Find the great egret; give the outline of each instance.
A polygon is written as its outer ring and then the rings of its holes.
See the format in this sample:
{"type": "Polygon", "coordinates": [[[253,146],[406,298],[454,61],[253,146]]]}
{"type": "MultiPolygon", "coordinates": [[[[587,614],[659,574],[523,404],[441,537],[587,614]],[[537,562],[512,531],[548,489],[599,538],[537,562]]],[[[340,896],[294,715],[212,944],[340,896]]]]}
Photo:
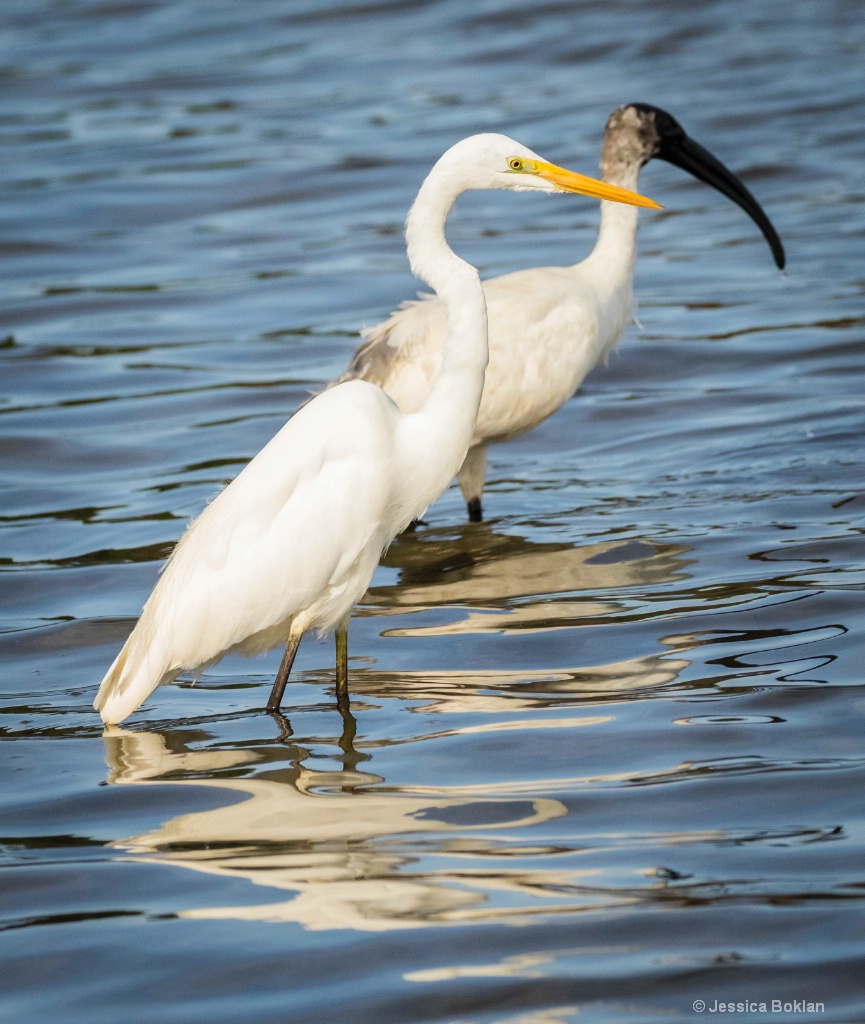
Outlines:
{"type": "MultiPolygon", "coordinates": [[[[564,404],[578,389],[587,373],[610,351],[633,316],[633,283],[636,254],[637,211],[603,203],[599,236],[591,255],[573,266],[532,268],[484,281],[489,323],[489,364],[474,434],[458,476],[470,520],[481,521],[488,446],[526,434],[564,404]]],[[[690,138],[671,115],[653,106],[636,103],[617,109],[607,121],[601,157],[602,179],[635,190],[640,168],[653,157],[673,163],[722,192],[746,211],[763,231],[779,269],[785,262],[783,247],[765,212],[740,180],[704,148],[690,138]]],[[[381,386],[406,413],[421,408],[435,380],[447,337],[446,306],[440,297],[428,296],[404,303],[388,320],[363,332],[365,340],[337,383],[358,377],[381,386]]]]}
{"type": "Polygon", "coordinates": [[[442,156],[423,183],[407,219],[406,240],[412,270],[439,293],[446,311],[448,340],[439,372],[425,402],[412,414],[402,413],[380,387],[356,379],[326,391],[302,407],[191,525],[173,552],[130,637],[105,676],[94,703],[106,723],[120,723],[159,685],[171,681],[185,670],[207,667],[234,650],[250,656],[287,643],[267,707],[277,712],[300,639],[306,630],[336,631],[338,698],[347,700],[347,628],[351,607],[367,588],[383,549],[446,488],[467,452],[481,395],[488,354],[485,299],[476,270],[454,254],[445,241],[444,221],[456,197],[467,189],[508,189],[518,191],[571,192],[657,208],[657,204],[634,193],[557,167],[504,135],[483,134],[461,141],[442,156]]]}

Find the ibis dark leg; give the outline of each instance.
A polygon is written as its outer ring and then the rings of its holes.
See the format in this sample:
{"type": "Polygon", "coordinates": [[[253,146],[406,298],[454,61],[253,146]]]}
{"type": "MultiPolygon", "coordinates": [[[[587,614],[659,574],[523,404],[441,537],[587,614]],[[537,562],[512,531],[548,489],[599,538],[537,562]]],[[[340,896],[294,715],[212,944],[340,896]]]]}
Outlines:
{"type": "Polygon", "coordinates": [[[275,681],[267,705],[267,711],[272,712],[278,711],[294,660],[303,634],[297,634],[289,637],[275,681]]]}
{"type": "Polygon", "coordinates": [[[348,704],[349,700],[348,681],[348,616],[338,626],[335,633],[336,651],[336,690],[337,700],[340,705],[348,704]]]}
{"type": "Polygon", "coordinates": [[[469,522],[481,522],[483,518],[481,501],[486,478],[487,462],[487,447],[481,444],[470,448],[458,473],[458,479],[463,496],[466,501],[469,522]]]}

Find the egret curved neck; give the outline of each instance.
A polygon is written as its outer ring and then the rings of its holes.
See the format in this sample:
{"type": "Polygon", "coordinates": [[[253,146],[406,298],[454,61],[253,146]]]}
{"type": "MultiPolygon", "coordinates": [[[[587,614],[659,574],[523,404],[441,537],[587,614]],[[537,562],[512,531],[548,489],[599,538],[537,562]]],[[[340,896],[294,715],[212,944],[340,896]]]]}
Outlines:
{"type": "Polygon", "coordinates": [[[461,190],[439,181],[433,173],[424,183],[409,213],[406,224],[406,240],[409,259],[413,273],[432,287],[446,306],[448,329],[447,359],[466,357],[469,361],[487,363],[486,306],[477,271],[453,252],[446,240],[444,231],[446,218],[461,190]]]}
{"type": "Polygon", "coordinates": [[[407,251],[413,272],[433,288],[445,305],[447,320],[447,340],[440,369],[427,400],[418,412],[406,417],[406,429],[416,453],[415,462],[424,465],[424,487],[430,495],[418,514],[447,486],[464,458],[473,432],[481,397],[488,358],[487,314],[483,290],[476,270],[453,252],[444,237],[445,220],[457,196],[466,186],[433,172],[425,181],[409,213],[406,228],[407,251]]]}

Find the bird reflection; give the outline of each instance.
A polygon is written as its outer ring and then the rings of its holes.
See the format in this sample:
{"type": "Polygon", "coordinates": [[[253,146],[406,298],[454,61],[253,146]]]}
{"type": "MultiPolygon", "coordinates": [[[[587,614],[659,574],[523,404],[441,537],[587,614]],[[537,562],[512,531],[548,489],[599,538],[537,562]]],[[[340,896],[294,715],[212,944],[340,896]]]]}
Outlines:
{"type": "MultiPolygon", "coordinates": [[[[307,724],[318,712],[307,707],[274,716],[269,735],[217,746],[209,726],[162,732],[129,732],[115,727],[105,733],[109,785],[166,785],[177,788],[176,814],[156,828],[112,844],[125,857],[182,867],[217,878],[241,879],[281,894],[276,903],[250,899],[248,906],[225,906],[217,880],[207,904],[184,907],[187,917],[297,922],[307,929],[387,930],[532,918],[621,903],[620,894],[601,883],[602,868],[587,867],[581,852],[554,843],[547,823],[568,813],[552,794],[599,783],[597,777],[446,783],[439,774],[405,785],[373,772],[374,761],[392,744],[444,744],[477,733],[502,733],[503,744],[528,731],[537,745],[548,730],[608,728],[615,703],[673,688],[687,663],[671,643],[665,649],[593,667],[382,672],[371,666],[353,670],[354,708],[342,701],[338,735],[311,737],[307,724]],[[390,697],[405,702],[433,725],[393,738],[364,738],[356,716],[390,697]],[[226,806],[202,809],[196,786],[223,794],[226,806]]],[[[400,586],[375,588],[368,596],[367,614],[402,616],[438,606],[459,606],[465,629],[478,628],[464,613],[500,620],[497,628],[558,628],[617,613],[634,599],[627,588],[653,588],[686,575],[686,548],[645,541],[606,540],[579,547],[562,542],[540,543],[482,528],[472,530],[460,545],[434,531],[400,539],[387,561],[400,570],[400,586]]],[[[443,756],[435,746],[425,758],[443,756]]]]}
{"type": "MultiPolygon", "coordinates": [[[[351,711],[349,700],[338,700],[337,707],[342,719],[343,727],[342,732],[337,744],[342,753],[343,772],[352,773],[359,763],[370,759],[371,755],[355,750],[355,741],[357,733],[357,722],[351,711]]],[[[269,709],[268,713],[276,724],[279,732],[278,738],[280,742],[287,743],[291,740],[294,734],[289,720],[281,711],[269,709]]],[[[345,791],[351,791],[352,787],[348,786],[345,791]]]]}
{"type": "MultiPolygon", "coordinates": [[[[296,750],[284,750],[293,762],[288,772],[274,772],[273,748],[190,748],[181,733],[130,732],[114,726],[105,733],[108,784],[214,788],[240,800],[218,808],[179,814],[152,830],[111,844],[131,859],[175,865],[216,876],[243,878],[256,885],[293,893],[291,899],[263,905],[186,908],[181,916],[298,922],[309,929],[352,928],[366,931],[413,928],[470,918],[496,916],[481,885],[469,885],[471,874],[451,869],[410,871],[420,858],[492,857],[508,831],[521,832],[567,813],[559,800],[488,788],[482,801],[455,788],[381,790],[382,777],[350,767],[335,772],[311,770],[298,761],[296,750]]],[[[486,867],[482,886],[534,893],[537,882],[511,870],[490,878],[486,867]]],[[[347,722],[339,744],[344,753],[353,748],[352,723],[347,722]]],[[[176,802],[183,807],[196,806],[191,792],[176,802]]],[[[529,851],[533,860],[544,851],[536,844],[529,851]]]]}
{"type": "Polygon", "coordinates": [[[436,606],[452,606],[461,610],[453,621],[420,622],[388,629],[383,635],[406,636],[550,630],[581,626],[622,613],[634,600],[627,588],[653,588],[687,576],[687,547],[644,540],[609,539],[585,545],[556,542],[539,543],[520,536],[507,535],[477,526],[455,530],[430,531],[400,537],[388,554],[384,563],[401,571],[396,585],[372,587],[364,598],[365,614],[416,614],[436,606]]]}
{"type": "MultiPolygon", "coordinates": [[[[595,707],[643,697],[657,696],[677,688],[680,675],[691,664],[691,660],[676,656],[675,649],[635,657],[597,666],[579,666],[550,669],[480,670],[407,670],[397,673],[373,670],[360,670],[355,673],[353,688],[357,697],[376,698],[395,697],[410,698],[414,711],[459,714],[475,713],[512,715],[519,711],[541,712],[546,709],[586,705],[595,707]]],[[[512,724],[520,727],[524,723],[494,722],[484,728],[505,730],[512,724]]],[[[588,724],[591,716],[581,719],[588,724]]]]}
{"type": "MultiPolygon", "coordinates": [[[[688,578],[690,547],[644,539],[605,539],[582,545],[559,541],[541,543],[523,536],[500,533],[483,523],[400,536],[385,557],[385,564],[400,571],[396,584],[371,588],[364,599],[364,614],[406,619],[381,631],[387,637],[405,637],[550,631],[602,625],[645,605],[646,593],[688,578]],[[438,614],[433,621],[424,612],[436,608],[453,608],[453,617],[438,614]]],[[[691,661],[676,656],[688,646],[671,639],[663,650],[598,665],[577,664],[551,668],[446,670],[411,669],[393,672],[362,668],[353,670],[353,693],[363,697],[401,696],[420,702],[417,710],[443,712],[512,712],[568,703],[609,703],[670,688],[691,661]]]]}

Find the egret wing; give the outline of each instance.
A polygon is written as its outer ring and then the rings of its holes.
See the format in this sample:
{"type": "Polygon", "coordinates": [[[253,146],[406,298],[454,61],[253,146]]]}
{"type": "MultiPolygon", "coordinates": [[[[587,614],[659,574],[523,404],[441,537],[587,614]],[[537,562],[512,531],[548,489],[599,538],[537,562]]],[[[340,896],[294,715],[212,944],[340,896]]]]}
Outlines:
{"type": "Polygon", "coordinates": [[[397,407],[379,389],[357,381],[320,396],[297,413],[191,525],[173,552],[131,636],[104,679],[95,703],[107,720],[121,721],[157,687],[185,670],[211,664],[231,650],[258,653],[286,640],[294,617],[303,612],[305,628],[327,629],[337,622],[365,590],[386,541],[394,474],[392,436],[397,407]]]}

